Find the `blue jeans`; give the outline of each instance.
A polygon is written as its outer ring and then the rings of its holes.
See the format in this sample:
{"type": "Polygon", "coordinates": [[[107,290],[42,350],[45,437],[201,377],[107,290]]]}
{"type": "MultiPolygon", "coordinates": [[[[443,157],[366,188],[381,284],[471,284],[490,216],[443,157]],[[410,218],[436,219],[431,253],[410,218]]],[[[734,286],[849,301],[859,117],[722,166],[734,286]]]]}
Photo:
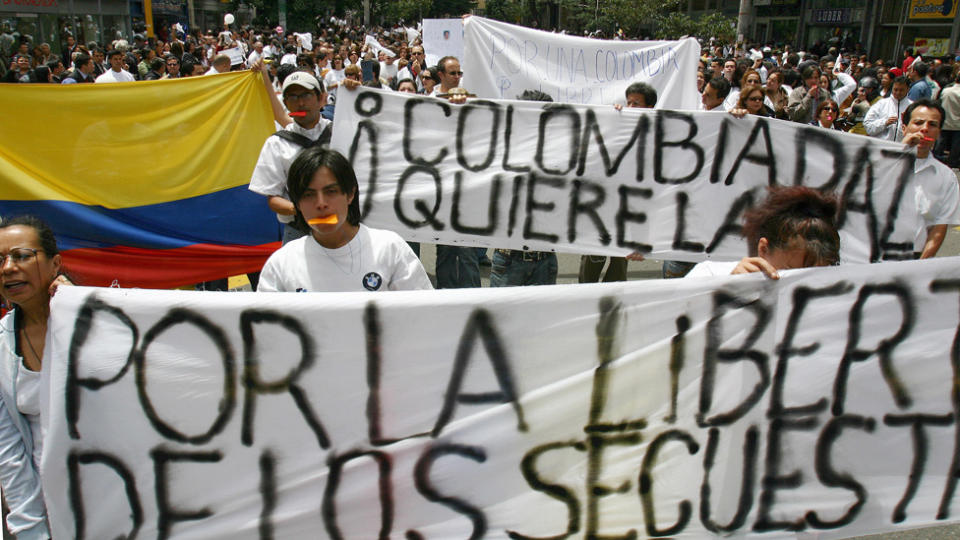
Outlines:
{"type": "Polygon", "coordinates": [[[664,260],[662,267],[662,278],[666,279],[679,278],[683,278],[696,264],[682,261],[664,260]]]}
{"type": "Polygon", "coordinates": [[[283,225],[283,229],[282,246],[293,240],[295,240],[301,237],[306,236],[306,233],[292,226],[292,225],[288,223],[283,225]]]}
{"type": "Polygon", "coordinates": [[[477,288],[481,286],[479,265],[476,248],[451,246],[437,244],[436,249],[436,268],[437,288],[477,288]]]}
{"type": "Polygon", "coordinates": [[[549,285],[556,284],[558,265],[556,254],[551,252],[527,252],[496,249],[493,254],[490,278],[490,287],[538,285],[549,285]]]}

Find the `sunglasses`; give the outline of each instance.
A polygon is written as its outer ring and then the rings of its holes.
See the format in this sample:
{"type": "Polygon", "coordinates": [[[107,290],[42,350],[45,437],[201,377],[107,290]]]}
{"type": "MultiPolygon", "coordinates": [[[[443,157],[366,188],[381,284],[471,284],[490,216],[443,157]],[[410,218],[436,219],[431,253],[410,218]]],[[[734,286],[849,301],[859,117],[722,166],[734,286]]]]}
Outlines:
{"type": "Polygon", "coordinates": [[[751,97],[747,99],[749,100],[747,101],[756,102],[762,102],[764,98],[762,97],[751,97]]]}
{"type": "Polygon", "coordinates": [[[824,106],[823,111],[838,112],[838,109],[837,109],[833,107],[825,107],[824,106]]]}

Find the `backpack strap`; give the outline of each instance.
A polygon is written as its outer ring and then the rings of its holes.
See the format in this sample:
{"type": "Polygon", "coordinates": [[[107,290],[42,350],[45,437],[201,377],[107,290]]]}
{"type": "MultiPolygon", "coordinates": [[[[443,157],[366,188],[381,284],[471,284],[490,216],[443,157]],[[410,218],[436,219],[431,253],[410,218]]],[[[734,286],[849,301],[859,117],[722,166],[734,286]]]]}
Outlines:
{"type": "Polygon", "coordinates": [[[305,136],[285,129],[277,131],[273,135],[279,137],[284,140],[305,148],[309,148],[315,146],[328,146],[332,137],[332,123],[328,123],[321,133],[317,140],[312,140],[305,136]]]}

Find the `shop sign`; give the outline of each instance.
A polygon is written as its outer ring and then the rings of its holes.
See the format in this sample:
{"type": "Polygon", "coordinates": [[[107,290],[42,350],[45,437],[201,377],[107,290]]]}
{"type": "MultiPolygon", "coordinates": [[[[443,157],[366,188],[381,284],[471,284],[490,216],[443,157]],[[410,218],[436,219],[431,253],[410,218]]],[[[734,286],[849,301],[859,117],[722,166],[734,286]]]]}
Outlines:
{"type": "Polygon", "coordinates": [[[949,38],[916,38],[914,44],[914,48],[917,54],[924,56],[938,57],[949,55],[949,38]]]}
{"type": "Polygon", "coordinates": [[[26,9],[36,12],[46,12],[55,13],[59,11],[58,0],[0,0],[0,11],[21,11],[26,9]]]}
{"type": "Polygon", "coordinates": [[[852,19],[852,10],[849,8],[836,8],[832,9],[814,9],[812,15],[812,24],[831,24],[836,25],[849,24],[852,19]]]}
{"type": "Polygon", "coordinates": [[[909,17],[913,19],[954,19],[957,15],[957,9],[958,3],[954,0],[911,0],[909,8],[909,17]]]}

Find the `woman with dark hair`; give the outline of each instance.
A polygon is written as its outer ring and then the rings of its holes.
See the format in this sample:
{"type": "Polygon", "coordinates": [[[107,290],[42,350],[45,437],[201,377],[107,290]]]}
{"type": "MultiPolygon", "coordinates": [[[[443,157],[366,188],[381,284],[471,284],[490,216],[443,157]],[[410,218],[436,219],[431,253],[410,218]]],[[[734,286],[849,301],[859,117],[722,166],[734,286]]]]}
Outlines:
{"type": "Polygon", "coordinates": [[[322,147],[312,147],[301,152],[291,165],[287,179],[287,189],[296,211],[295,223],[301,228],[309,230],[310,234],[287,243],[269,258],[263,268],[257,290],[267,292],[282,291],[315,292],[431,289],[432,285],[421,263],[407,243],[392,231],[369,228],[360,223],[358,180],[348,160],[339,152],[322,147]]]}
{"type": "Polygon", "coordinates": [[[434,87],[440,82],[439,75],[439,68],[436,66],[430,66],[430,67],[423,69],[420,74],[420,79],[424,90],[423,94],[428,95],[432,94],[434,87]]]}
{"type": "Polygon", "coordinates": [[[788,93],[784,85],[783,74],[778,70],[769,72],[764,91],[766,97],[765,104],[772,109],[776,118],[784,119],[788,119],[787,109],[788,97],[788,93]]]}
{"type": "Polygon", "coordinates": [[[58,286],[70,283],[61,273],[62,263],[52,230],[36,217],[24,216],[0,221],[0,282],[3,298],[14,307],[0,321],[0,437],[0,487],[10,511],[6,519],[8,530],[19,538],[50,538],[39,473],[42,444],[40,418],[40,374],[43,358],[50,299],[58,286]]]}
{"type": "Polygon", "coordinates": [[[791,121],[808,124],[814,121],[816,111],[821,103],[831,98],[829,91],[821,86],[821,70],[813,64],[804,68],[802,74],[803,85],[793,89],[788,98],[788,111],[791,121]]]}
{"type": "Polygon", "coordinates": [[[745,212],[742,233],[747,240],[748,256],[737,262],[701,262],[686,277],[696,277],[761,272],[773,279],[779,279],[778,270],[822,266],[831,266],[839,263],[840,238],[837,230],[838,200],[833,196],[805,186],[769,187],[768,196],[762,204],[745,212]]]}
{"type": "Polygon", "coordinates": [[[819,104],[816,113],[816,118],[812,125],[818,126],[827,129],[842,130],[836,122],[839,114],[839,106],[834,100],[829,99],[819,104]]]}
{"type": "Polygon", "coordinates": [[[742,117],[747,114],[765,117],[773,117],[774,113],[765,103],[766,96],[762,87],[758,84],[751,84],[743,87],[736,108],[731,109],[730,113],[738,117],[742,117]]]}

